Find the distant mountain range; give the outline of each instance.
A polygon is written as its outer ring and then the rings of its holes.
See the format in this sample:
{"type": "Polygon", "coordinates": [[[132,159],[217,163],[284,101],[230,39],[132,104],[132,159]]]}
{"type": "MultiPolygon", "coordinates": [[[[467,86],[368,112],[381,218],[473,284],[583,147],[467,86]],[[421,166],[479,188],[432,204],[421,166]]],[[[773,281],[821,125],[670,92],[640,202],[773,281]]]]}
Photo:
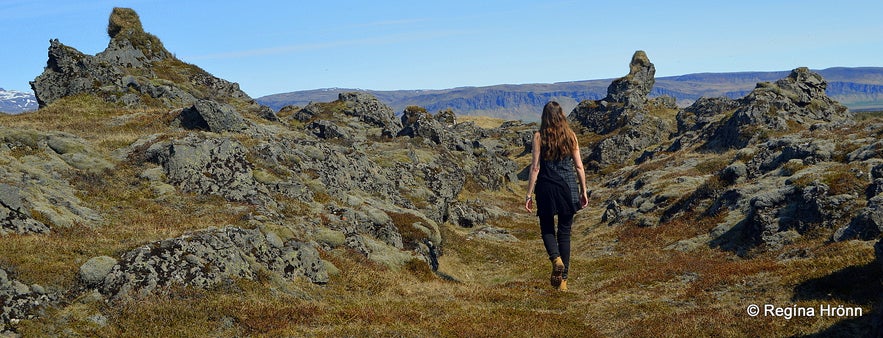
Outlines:
{"type": "MultiPolygon", "coordinates": [[[[379,91],[358,89],[332,88],[301,91],[269,95],[255,100],[276,110],[288,105],[304,106],[310,102],[333,102],[341,92],[362,91],[371,93],[400,113],[408,105],[421,106],[432,112],[449,109],[460,115],[481,115],[511,119],[534,120],[543,105],[551,99],[557,100],[569,111],[580,101],[588,99],[599,99],[606,96],[607,88],[613,79],[591,80],[545,84],[500,85],[481,87],[465,87],[437,90],[411,90],[379,91]]],[[[702,96],[740,98],[752,90],[758,82],[775,81],[788,75],[789,71],[769,72],[703,73],[657,78],[650,96],[668,95],[676,98],[679,106],[686,106],[702,96]]],[[[836,67],[816,71],[828,81],[827,94],[847,106],[853,111],[883,111],[883,67],[860,67],[856,68],[836,67]]],[[[13,113],[36,110],[38,106],[33,93],[0,89],[0,112],[13,113]]]]}
{"type": "Polygon", "coordinates": [[[10,90],[5,90],[0,87],[0,112],[5,113],[12,113],[14,114],[38,109],[38,104],[33,93],[10,90]]]}
{"type": "MultiPolygon", "coordinates": [[[[551,99],[557,100],[569,111],[581,101],[588,99],[598,100],[606,96],[607,88],[613,79],[592,80],[543,84],[499,85],[483,87],[466,87],[438,90],[410,90],[380,91],[356,89],[335,88],[300,91],[264,96],[255,100],[277,110],[287,105],[303,106],[311,102],[328,102],[336,100],[338,93],[352,91],[363,91],[371,93],[400,113],[408,105],[421,106],[432,112],[449,109],[460,115],[482,115],[511,119],[536,120],[542,106],[551,99]]],[[[703,73],[657,78],[650,96],[668,95],[676,98],[679,106],[686,107],[701,96],[739,98],[750,92],[758,82],[771,82],[786,77],[790,71],[768,72],[703,73]]],[[[853,111],[868,111],[883,110],[883,67],[861,67],[855,68],[837,67],[814,71],[823,76],[828,83],[827,94],[847,106],[853,111]]]]}

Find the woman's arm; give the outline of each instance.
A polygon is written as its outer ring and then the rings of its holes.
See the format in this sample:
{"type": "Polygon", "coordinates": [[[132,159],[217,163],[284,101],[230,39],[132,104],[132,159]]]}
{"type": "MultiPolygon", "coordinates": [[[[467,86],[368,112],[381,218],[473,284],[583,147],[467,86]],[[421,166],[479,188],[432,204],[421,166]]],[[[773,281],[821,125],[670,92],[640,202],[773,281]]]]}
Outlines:
{"type": "Polygon", "coordinates": [[[576,173],[578,177],[580,186],[580,203],[583,208],[587,206],[588,202],[588,198],[586,180],[584,169],[581,156],[580,151],[579,145],[574,134],[574,140],[575,146],[572,155],[576,173]]]}
{"type": "Polygon", "coordinates": [[[528,212],[532,212],[532,197],[540,168],[539,163],[540,159],[541,139],[539,132],[535,132],[533,137],[532,148],[532,159],[527,192],[525,199],[525,208],[528,212]]]}

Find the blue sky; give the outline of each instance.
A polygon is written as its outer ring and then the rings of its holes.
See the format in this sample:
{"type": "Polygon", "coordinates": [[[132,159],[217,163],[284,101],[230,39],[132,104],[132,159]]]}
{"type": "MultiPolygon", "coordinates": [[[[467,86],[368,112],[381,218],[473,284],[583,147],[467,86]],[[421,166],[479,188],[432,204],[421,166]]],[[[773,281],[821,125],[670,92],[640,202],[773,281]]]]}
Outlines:
{"type": "Polygon", "coordinates": [[[883,1],[799,1],[793,0],[693,1],[333,1],[122,1],[100,0],[70,1],[0,0],[0,31],[4,35],[0,56],[0,88],[25,90],[46,64],[48,43],[52,37],[89,55],[103,51],[109,40],[106,33],[107,17],[114,6],[134,8],[139,14],[145,30],[161,38],[167,49],[181,59],[199,66],[217,76],[237,83],[253,97],[298,90],[334,87],[374,89],[434,89],[501,84],[544,83],[620,77],[628,72],[628,61],[635,50],[645,50],[660,76],[707,72],[788,70],[802,66],[818,69],[839,66],[883,66],[883,1]]]}

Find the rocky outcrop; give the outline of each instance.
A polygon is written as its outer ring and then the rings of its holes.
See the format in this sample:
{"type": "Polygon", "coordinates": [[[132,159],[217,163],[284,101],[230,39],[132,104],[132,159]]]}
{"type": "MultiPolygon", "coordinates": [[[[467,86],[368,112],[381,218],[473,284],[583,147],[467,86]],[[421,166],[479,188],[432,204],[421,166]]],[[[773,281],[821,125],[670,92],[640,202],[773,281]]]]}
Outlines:
{"type": "Polygon", "coordinates": [[[34,319],[38,316],[42,315],[46,308],[56,305],[61,297],[57,292],[50,292],[42,286],[37,284],[27,285],[19,281],[12,278],[7,272],[0,267],[0,335],[4,334],[8,330],[12,330],[17,323],[22,320],[34,319]]]}
{"type": "Polygon", "coordinates": [[[846,206],[855,197],[838,195],[833,196],[829,195],[829,187],[823,183],[814,183],[804,187],[787,186],[781,189],[763,192],[751,199],[745,234],[758,243],[765,244],[768,249],[775,250],[779,249],[801,235],[817,228],[830,228],[844,217],[843,212],[847,210],[846,206]]]}
{"type": "Polygon", "coordinates": [[[145,160],[161,165],[169,182],[183,191],[206,195],[217,195],[231,201],[244,201],[262,205],[272,202],[267,195],[269,191],[255,180],[253,169],[254,165],[246,159],[247,149],[238,142],[230,138],[217,138],[194,134],[190,134],[184,138],[154,143],[144,153],[145,160]]]}
{"type": "Polygon", "coordinates": [[[587,132],[605,136],[600,142],[592,146],[588,159],[594,161],[603,166],[625,163],[635,159],[649,147],[655,145],[668,138],[673,130],[669,122],[651,113],[663,110],[675,110],[674,101],[661,98],[648,100],[647,96],[654,85],[655,66],[651,63],[643,51],[637,51],[632,57],[629,74],[612,82],[608,89],[608,95],[602,100],[580,102],[568,117],[572,124],[580,126],[587,132]]]}
{"type": "Polygon", "coordinates": [[[127,8],[115,8],[109,17],[108,34],[111,40],[104,51],[93,56],[84,54],[56,40],[50,40],[47,65],[43,73],[30,83],[41,108],[64,97],[84,94],[97,96],[106,101],[127,106],[179,107],[191,105],[199,100],[210,100],[226,103],[238,103],[259,115],[267,115],[265,111],[235,84],[215,77],[196,66],[182,62],[166,49],[157,37],[144,31],[137,13],[127,8]]]}
{"type": "Polygon", "coordinates": [[[5,184],[0,184],[0,235],[4,235],[8,233],[22,234],[31,233],[44,233],[49,232],[50,228],[45,224],[33,218],[24,205],[25,200],[21,195],[18,188],[5,184]]]}
{"type": "MultiPolygon", "coordinates": [[[[647,165],[628,167],[610,176],[605,186],[619,190],[609,200],[602,220],[610,224],[661,225],[679,217],[703,218],[723,214],[727,218],[705,235],[679,242],[678,249],[705,244],[744,254],[757,247],[767,250],[778,250],[808,234],[830,236],[833,240],[876,239],[883,230],[877,220],[880,207],[876,196],[883,190],[883,183],[876,183],[883,170],[871,169],[870,180],[859,162],[865,161],[868,168],[874,168],[883,156],[874,140],[863,137],[880,126],[869,126],[863,130],[851,125],[851,117],[844,107],[824,95],[825,80],[804,68],[797,68],[787,77],[773,83],[762,83],[743,99],[703,98],[676,114],[678,129],[671,140],[648,146],[651,152],[664,144],[673,155],[657,159],[648,156],[647,165]],[[706,161],[690,156],[694,150],[708,151],[711,159],[706,161]],[[721,156],[724,149],[737,149],[721,156]]],[[[584,117],[580,122],[592,130],[614,134],[628,132],[626,128],[615,129],[610,116],[572,114],[571,118],[584,117]]],[[[604,149],[604,142],[599,142],[594,149],[604,149]]],[[[582,102],[586,106],[593,106],[593,102],[582,102]]],[[[610,147],[621,151],[625,147],[610,147]]]]}
{"type": "Polygon", "coordinates": [[[620,103],[628,109],[639,109],[643,108],[647,100],[647,96],[650,92],[655,82],[655,67],[650,61],[644,51],[636,51],[633,56],[629,66],[629,74],[612,82],[608,88],[608,93],[604,101],[611,102],[620,103]]]}
{"type": "Polygon", "coordinates": [[[833,160],[835,153],[835,144],[829,141],[812,138],[806,138],[795,135],[787,135],[782,137],[769,140],[758,144],[757,149],[754,155],[746,164],[748,175],[752,177],[757,177],[780,168],[789,161],[796,160],[800,166],[812,165],[833,160]]]}
{"type": "Polygon", "coordinates": [[[794,69],[789,76],[774,83],[762,82],[747,96],[739,100],[737,110],[708,137],[706,148],[713,149],[741,148],[762,140],[772,132],[785,132],[796,127],[805,128],[817,123],[848,123],[851,118],[846,107],[831,99],[825,94],[826,82],[821,76],[805,68],[794,69]]]}
{"type": "Polygon", "coordinates": [[[447,144],[451,142],[451,133],[445,130],[443,123],[434,117],[421,107],[409,106],[403,112],[401,119],[402,128],[396,136],[421,137],[427,139],[437,144],[447,144]]]}
{"type": "Polygon", "coordinates": [[[307,123],[313,123],[311,130],[322,124],[321,130],[313,132],[324,138],[336,138],[354,133],[353,127],[348,123],[344,124],[338,123],[344,116],[352,118],[352,122],[361,124],[366,130],[362,131],[366,136],[377,137],[394,137],[401,128],[401,124],[395,117],[394,111],[389,107],[370,94],[359,92],[340,93],[337,101],[326,103],[313,103],[308,105],[291,115],[290,119],[307,123]],[[330,130],[332,127],[335,131],[326,135],[325,130],[330,130]]]}
{"type": "Polygon", "coordinates": [[[77,225],[98,226],[102,221],[102,217],[95,211],[85,205],[78,196],[78,192],[65,177],[98,175],[115,167],[97,153],[85,140],[69,134],[56,132],[43,132],[25,129],[12,129],[0,127],[0,177],[0,235],[11,233],[20,234],[49,232],[53,227],[69,227],[77,225]]]}
{"type": "MultiPolygon", "coordinates": [[[[125,253],[95,287],[111,299],[141,296],[157,292],[163,292],[174,286],[196,287],[204,289],[228,283],[240,278],[255,280],[268,273],[285,279],[304,278],[314,283],[328,283],[328,275],[316,249],[311,245],[291,240],[284,240],[274,233],[230,227],[220,229],[208,229],[180,237],[151,243],[125,253]]],[[[91,276],[93,281],[102,278],[91,276]]]]}
{"type": "Polygon", "coordinates": [[[832,237],[833,241],[842,241],[851,239],[870,240],[879,238],[883,232],[883,196],[878,195],[868,200],[866,207],[862,209],[858,215],[847,225],[837,230],[832,237]]]}
{"type": "Polygon", "coordinates": [[[883,235],[883,164],[876,164],[870,171],[872,182],[866,189],[867,204],[858,213],[851,221],[850,223],[840,228],[833,234],[832,239],[835,241],[841,241],[853,239],[867,240],[871,240],[879,238],[883,235]]]}
{"type": "Polygon", "coordinates": [[[668,150],[673,151],[689,148],[694,148],[704,143],[709,140],[713,131],[712,127],[718,125],[720,121],[726,118],[739,107],[739,101],[725,97],[713,98],[702,97],[689,106],[678,112],[676,116],[677,128],[677,132],[675,140],[668,150]]]}
{"type": "Polygon", "coordinates": [[[349,92],[339,94],[339,99],[344,105],[343,113],[349,116],[357,117],[360,121],[382,129],[382,135],[390,137],[396,134],[401,128],[401,124],[395,117],[395,112],[388,106],[380,101],[372,95],[360,92],[349,92]]]}
{"type": "Polygon", "coordinates": [[[724,115],[728,112],[735,110],[738,106],[738,101],[724,97],[712,98],[702,97],[695,101],[693,104],[678,112],[676,119],[679,134],[691,132],[699,131],[710,125],[712,122],[716,122],[716,118],[724,115]]]}
{"type": "Polygon", "coordinates": [[[447,221],[465,228],[471,228],[486,224],[487,219],[489,218],[486,210],[477,202],[461,202],[457,201],[450,205],[447,217],[447,221]]]}
{"type": "Polygon", "coordinates": [[[191,107],[183,109],[176,119],[172,123],[172,127],[180,127],[191,130],[200,130],[209,131],[217,133],[226,132],[242,132],[250,127],[247,122],[232,105],[206,100],[198,100],[191,107]]]}

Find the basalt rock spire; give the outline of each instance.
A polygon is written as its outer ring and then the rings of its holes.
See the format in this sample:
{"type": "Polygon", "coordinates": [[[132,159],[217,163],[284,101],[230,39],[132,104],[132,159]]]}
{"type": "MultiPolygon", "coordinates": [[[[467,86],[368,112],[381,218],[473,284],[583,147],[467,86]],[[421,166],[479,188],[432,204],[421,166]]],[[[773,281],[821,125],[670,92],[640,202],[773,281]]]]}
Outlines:
{"type": "Polygon", "coordinates": [[[655,68],[644,51],[635,51],[629,66],[629,74],[612,82],[608,88],[608,95],[603,100],[587,100],[580,103],[568,116],[571,123],[591,133],[610,136],[594,146],[589,155],[590,159],[603,166],[628,162],[638,158],[642,150],[667,138],[672,129],[671,124],[651,113],[663,110],[676,110],[674,99],[667,97],[656,98],[651,100],[647,98],[655,82],[655,68]]]}

